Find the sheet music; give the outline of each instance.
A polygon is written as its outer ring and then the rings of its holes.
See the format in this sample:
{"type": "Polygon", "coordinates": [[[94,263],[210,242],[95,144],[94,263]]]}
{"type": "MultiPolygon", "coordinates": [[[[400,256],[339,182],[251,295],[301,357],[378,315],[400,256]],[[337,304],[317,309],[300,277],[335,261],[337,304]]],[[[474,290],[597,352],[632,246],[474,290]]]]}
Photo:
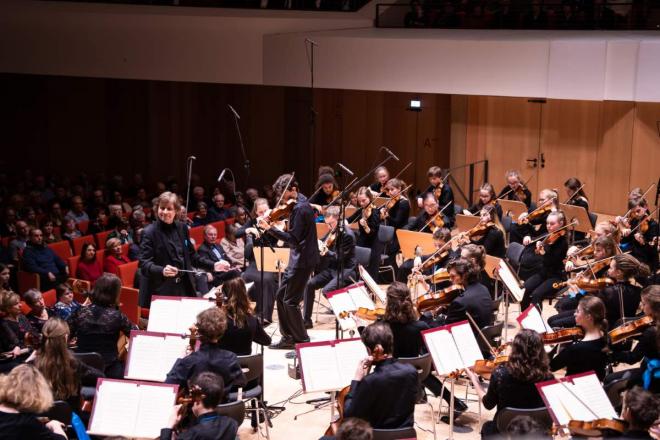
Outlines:
{"type": "Polygon", "coordinates": [[[137,415],[134,419],[135,425],[133,432],[135,437],[154,438],[158,438],[161,430],[167,424],[170,414],[175,403],[176,394],[171,387],[140,385],[139,390],[140,395],[137,415]]]}
{"type": "Polygon", "coordinates": [[[477,360],[484,359],[475,336],[469,323],[459,325],[453,326],[452,325],[451,330],[453,337],[464,367],[469,367],[475,364],[477,360]]]}
{"type": "Polygon", "coordinates": [[[533,330],[541,334],[548,332],[552,332],[552,330],[546,322],[542,317],[537,308],[531,305],[518,318],[519,325],[523,328],[533,330]]]}
{"type": "Polygon", "coordinates": [[[591,375],[567,376],[562,381],[541,386],[537,386],[547,403],[558,424],[565,425],[571,420],[590,421],[598,418],[615,419],[617,415],[596,375],[591,375]]]}
{"type": "Polygon", "coordinates": [[[556,384],[547,385],[539,388],[539,392],[543,394],[547,403],[548,407],[553,411],[550,413],[554,415],[555,421],[558,425],[563,426],[567,425],[571,418],[570,412],[567,410],[569,409],[562,404],[562,396],[569,394],[560,383],[554,383],[556,384]]]}
{"type": "Polygon", "coordinates": [[[300,350],[301,359],[300,360],[304,382],[305,392],[337,390],[341,388],[337,367],[336,356],[330,345],[322,345],[320,346],[306,347],[300,350]]]}
{"type": "Polygon", "coordinates": [[[379,298],[382,304],[386,304],[386,295],[385,293],[366,270],[360,264],[358,267],[361,277],[370,290],[379,298]]]}
{"type": "Polygon", "coordinates": [[[100,385],[96,396],[96,401],[93,410],[93,415],[89,429],[89,433],[95,433],[109,435],[120,435],[128,437],[132,436],[135,423],[135,418],[138,411],[139,399],[139,392],[137,384],[129,382],[113,381],[104,380],[100,385]]]}
{"type": "Polygon", "coordinates": [[[125,377],[129,379],[135,379],[165,381],[165,376],[169,369],[163,373],[162,363],[163,363],[160,351],[163,344],[163,337],[143,335],[137,335],[132,337],[129,345],[130,355],[128,370],[125,377]]]}
{"type": "Polygon", "coordinates": [[[338,314],[344,311],[356,311],[357,309],[354,303],[349,295],[345,292],[342,292],[331,295],[328,300],[335,314],[338,314]]]}
{"type": "Polygon", "coordinates": [[[364,286],[354,286],[356,287],[349,288],[347,292],[354,305],[356,310],[362,307],[372,310],[375,310],[376,306],[369,296],[368,292],[364,286]]]}
{"type": "Polygon", "coordinates": [[[452,334],[447,329],[443,329],[431,332],[424,333],[424,339],[428,349],[432,357],[438,373],[442,375],[446,375],[463,368],[464,364],[453,338],[452,334]]]}
{"type": "Polygon", "coordinates": [[[514,273],[511,271],[509,266],[504,261],[500,260],[498,272],[500,278],[514,298],[518,303],[522,300],[524,296],[525,289],[520,287],[520,283],[514,273]]]}
{"type": "Polygon", "coordinates": [[[215,302],[207,300],[194,298],[183,298],[180,302],[180,306],[177,322],[177,328],[168,332],[184,334],[189,333],[189,328],[195,324],[197,315],[203,311],[217,306],[215,302]]]}
{"type": "Polygon", "coordinates": [[[360,339],[352,341],[340,342],[335,345],[335,351],[341,387],[349,385],[354,377],[358,364],[369,355],[364,345],[360,339]]]}
{"type": "Polygon", "coordinates": [[[576,392],[584,402],[588,404],[591,410],[597,414],[599,418],[603,418],[612,419],[617,418],[616,412],[611,403],[600,382],[595,374],[592,374],[584,376],[574,377],[572,379],[576,392]]]}
{"type": "Polygon", "coordinates": [[[172,323],[177,323],[178,311],[180,305],[178,300],[160,299],[156,299],[151,301],[147,331],[161,332],[174,331],[172,323]]]}

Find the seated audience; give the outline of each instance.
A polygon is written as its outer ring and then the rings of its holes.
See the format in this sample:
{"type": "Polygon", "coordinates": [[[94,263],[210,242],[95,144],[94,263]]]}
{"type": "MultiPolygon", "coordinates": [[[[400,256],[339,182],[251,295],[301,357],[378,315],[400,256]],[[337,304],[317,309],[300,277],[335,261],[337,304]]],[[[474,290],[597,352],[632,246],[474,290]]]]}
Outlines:
{"type": "Polygon", "coordinates": [[[122,244],[127,244],[133,243],[133,238],[128,222],[123,217],[111,216],[108,221],[108,229],[113,230],[108,235],[107,239],[115,238],[119,239],[122,244]]]}
{"type": "Polygon", "coordinates": [[[217,221],[209,213],[207,205],[205,202],[198,202],[196,206],[197,211],[192,220],[192,225],[193,227],[206,225],[215,221],[217,221]]]}
{"type": "Polygon", "coordinates": [[[79,196],[74,196],[71,200],[71,208],[66,214],[65,218],[69,218],[74,220],[76,224],[80,223],[84,221],[89,221],[90,219],[87,213],[84,209],[83,199],[79,196]]]}
{"type": "Polygon", "coordinates": [[[127,258],[123,256],[122,251],[122,244],[119,238],[110,238],[106,243],[106,250],[104,262],[104,272],[114,274],[118,274],[118,266],[124,264],[131,262],[127,258]]]}
{"type": "Polygon", "coordinates": [[[44,237],[44,243],[48,244],[57,242],[62,240],[61,236],[57,233],[55,233],[54,228],[54,223],[50,220],[45,220],[43,223],[42,230],[44,237]]]}
{"type": "Polygon", "coordinates": [[[22,265],[22,269],[28,272],[38,274],[40,279],[40,288],[44,291],[53,288],[58,284],[65,281],[68,277],[68,267],[64,261],[49,247],[43,244],[43,235],[41,229],[34,229],[30,231],[30,240],[23,254],[22,265]]]}
{"type": "Polygon", "coordinates": [[[74,300],[74,294],[71,286],[67,283],[62,283],[55,287],[57,301],[53,308],[53,312],[59,319],[67,320],[71,314],[78,310],[81,306],[78,302],[74,300]]]}
{"type": "Polygon", "coordinates": [[[2,263],[0,263],[0,290],[7,290],[11,291],[12,290],[10,285],[11,273],[10,268],[6,265],[2,263]]]}
{"type": "Polygon", "coordinates": [[[227,224],[225,228],[225,237],[222,238],[220,244],[231,264],[234,269],[243,270],[246,264],[245,255],[245,245],[243,239],[235,237],[238,227],[233,224],[227,224]]]}
{"type": "Polygon", "coordinates": [[[29,240],[29,233],[30,229],[26,222],[20,220],[15,223],[15,237],[10,241],[9,245],[9,249],[10,259],[12,263],[17,264],[21,258],[29,240]]]}
{"type": "Polygon", "coordinates": [[[217,229],[211,225],[207,225],[204,229],[204,241],[197,251],[200,265],[206,269],[213,271],[209,284],[217,286],[227,280],[240,276],[240,271],[231,269],[231,264],[228,257],[223,249],[217,242],[217,229]]]}
{"type": "Polygon", "coordinates": [[[208,212],[209,217],[212,219],[211,222],[222,220],[232,217],[231,213],[229,209],[225,208],[225,198],[223,194],[219,193],[213,196],[213,206],[211,206],[208,212]]]}
{"type": "Polygon", "coordinates": [[[103,272],[101,265],[96,256],[96,248],[94,244],[90,243],[84,243],[81,252],[76,271],[76,278],[88,281],[90,281],[93,285],[103,272]]]}
{"type": "Polygon", "coordinates": [[[62,238],[71,241],[76,238],[82,237],[81,231],[79,230],[75,221],[73,218],[67,217],[64,224],[62,232],[62,238]]]}
{"type": "Polygon", "coordinates": [[[29,289],[23,294],[23,299],[30,309],[26,316],[28,320],[35,329],[40,332],[45,322],[53,316],[53,311],[45,306],[43,295],[38,289],[29,289]]]}

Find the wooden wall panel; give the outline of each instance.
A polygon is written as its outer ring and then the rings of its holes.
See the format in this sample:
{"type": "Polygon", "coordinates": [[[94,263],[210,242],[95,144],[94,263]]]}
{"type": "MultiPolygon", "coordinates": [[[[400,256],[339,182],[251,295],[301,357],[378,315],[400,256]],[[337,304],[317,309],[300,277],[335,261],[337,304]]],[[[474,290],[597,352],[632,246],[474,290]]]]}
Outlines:
{"type": "Polygon", "coordinates": [[[635,104],[631,102],[606,101],[602,103],[601,119],[599,133],[599,145],[596,164],[596,177],[594,186],[588,189],[587,194],[592,195],[591,204],[599,212],[614,214],[623,213],[627,210],[626,203],[629,185],[631,161],[631,147],[633,135],[635,104]]]}
{"type": "MultiPolygon", "coordinates": [[[[450,168],[454,169],[466,163],[466,148],[468,125],[468,97],[464,95],[452,95],[450,99],[451,118],[450,125],[450,168]]],[[[464,168],[459,168],[452,171],[452,175],[455,180],[461,187],[465,187],[468,175],[464,168]]]]}
{"type": "MultiPolygon", "coordinates": [[[[637,103],[636,107],[632,147],[632,158],[630,178],[630,187],[641,187],[645,189],[652,183],[657,183],[660,176],[660,103],[637,103]]],[[[655,197],[654,189],[649,194],[648,199],[652,205],[655,197]]]]}

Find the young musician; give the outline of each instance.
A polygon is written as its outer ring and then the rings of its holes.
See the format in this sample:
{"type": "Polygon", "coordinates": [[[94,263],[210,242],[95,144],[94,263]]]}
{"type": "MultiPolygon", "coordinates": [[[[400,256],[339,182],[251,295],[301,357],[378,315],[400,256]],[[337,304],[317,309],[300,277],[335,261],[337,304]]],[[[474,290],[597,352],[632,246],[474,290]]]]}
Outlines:
{"type": "Polygon", "coordinates": [[[639,387],[635,387],[626,392],[624,399],[623,413],[622,417],[628,424],[627,430],[623,433],[623,437],[629,439],[646,439],[651,440],[650,428],[660,420],[660,397],[639,387]]]}
{"type": "MultiPolygon", "coordinates": [[[[496,407],[498,412],[506,407],[523,408],[534,408],[543,407],[544,403],[535,385],[536,383],[552,379],[553,375],[550,370],[548,357],[545,351],[543,342],[539,334],[532,330],[522,329],[515,337],[511,345],[511,351],[508,357],[508,361],[498,366],[493,370],[487,392],[479,385],[475,388],[487,410],[496,407]]],[[[497,412],[493,421],[488,421],[483,424],[481,432],[482,436],[494,435],[498,433],[496,422],[497,412]]],[[[477,378],[474,383],[481,384],[477,378]]],[[[467,374],[473,374],[470,369],[467,374]]]]}
{"type": "Polygon", "coordinates": [[[359,233],[357,237],[356,245],[362,247],[371,248],[371,253],[369,265],[367,270],[374,279],[378,279],[378,270],[380,263],[380,258],[382,247],[378,241],[378,232],[380,225],[380,217],[379,210],[373,204],[374,197],[371,191],[366,187],[360,187],[357,193],[357,200],[360,208],[352,215],[347,220],[349,224],[358,222],[359,228],[359,233]]]}
{"type": "Polygon", "coordinates": [[[157,198],[157,221],[145,227],[140,248],[140,255],[139,259],[142,277],[140,289],[140,307],[150,308],[151,295],[180,296],[195,296],[196,288],[196,281],[192,272],[193,266],[199,265],[198,256],[190,240],[188,229],[184,222],[174,220],[181,207],[177,194],[169,192],[164,192],[157,198]]]}
{"type": "Polygon", "coordinates": [[[249,263],[246,270],[242,275],[243,281],[255,283],[248,292],[252,301],[256,302],[257,306],[255,311],[259,320],[263,319],[263,324],[268,326],[273,320],[273,313],[278,281],[276,272],[263,272],[263,286],[261,281],[262,273],[257,268],[256,260],[261,258],[261,251],[255,250],[255,246],[261,248],[266,252],[271,252],[268,246],[277,247],[277,241],[272,235],[268,234],[263,235],[254,227],[256,219],[265,215],[269,208],[267,199],[263,198],[257,198],[254,202],[252,217],[240,228],[236,231],[236,237],[241,238],[245,238],[245,256],[249,263]]]}
{"type": "Polygon", "coordinates": [[[280,332],[282,337],[279,343],[270,347],[276,349],[291,349],[295,347],[295,343],[309,341],[299,305],[304,296],[304,290],[308,280],[314,268],[319,261],[319,254],[313,210],[304,196],[298,194],[298,183],[293,180],[293,175],[285,174],[277,179],[273,186],[276,195],[281,198],[284,203],[293,200],[296,204],[290,216],[288,233],[272,227],[270,222],[261,220],[260,225],[265,231],[269,231],[273,236],[288,243],[291,247],[289,263],[277,294],[277,302],[280,332]]]}
{"type": "Polygon", "coordinates": [[[529,208],[530,208],[532,200],[531,192],[527,188],[522,181],[520,174],[517,170],[510,170],[506,172],[505,177],[507,184],[500,192],[497,198],[509,200],[513,200],[523,202],[529,208]]]}
{"type": "Polygon", "coordinates": [[[533,239],[546,233],[546,220],[549,213],[559,210],[558,194],[554,190],[548,189],[543,189],[539,194],[537,207],[535,210],[521,214],[512,226],[510,234],[510,241],[525,244],[529,239],[533,239]]]}
{"type": "Polygon", "coordinates": [[[31,365],[24,364],[15,368],[7,375],[0,375],[0,430],[3,439],[14,440],[28,439],[61,440],[68,438],[63,429],[64,425],[60,421],[52,420],[45,424],[38,420],[36,414],[42,413],[50,409],[53,403],[53,396],[48,384],[38,369],[31,365]]]}
{"type": "Polygon", "coordinates": [[[378,197],[385,196],[384,189],[387,182],[390,178],[389,172],[387,168],[383,166],[379,166],[374,172],[374,178],[376,181],[369,186],[369,190],[371,191],[373,198],[378,197]]]}
{"type": "Polygon", "coordinates": [[[596,294],[604,301],[607,313],[606,317],[610,325],[614,325],[624,317],[632,317],[636,315],[641,296],[641,287],[638,283],[634,281],[634,277],[649,275],[648,267],[640,262],[634,257],[628,254],[622,254],[614,257],[610,262],[608,276],[615,281],[615,285],[606,287],[596,294]]]}
{"type": "Polygon", "coordinates": [[[607,347],[606,333],[608,325],[605,316],[605,306],[598,297],[588,296],[581,299],[575,313],[576,324],[585,332],[582,340],[568,345],[562,345],[557,355],[552,358],[550,365],[552,372],[566,367],[566,376],[590,371],[594,371],[600,380],[603,380],[608,359],[605,351],[607,347]]]}
{"type": "MultiPolygon", "coordinates": [[[[585,192],[582,188],[582,183],[575,177],[571,177],[564,182],[564,186],[568,199],[566,204],[584,208],[589,213],[589,202],[585,192]]],[[[583,232],[573,231],[573,241],[583,241],[587,235],[583,232]]]]}
{"type": "Polygon", "coordinates": [[[330,204],[338,194],[339,189],[336,181],[332,174],[325,173],[320,175],[315,186],[316,193],[309,198],[309,203],[317,212],[321,213],[326,205],[330,204]]]}
{"type": "MultiPolygon", "coordinates": [[[[421,232],[434,232],[437,227],[436,226],[435,222],[428,223],[431,219],[435,218],[440,210],[437,200],[432,193],[425,193],[422,206],[423,208],[416,217],[407,224],[404,229],[421,232]]],[[[446,219],[443,212],[442,216],[442,220],[445,224],[443,226],[449,227],[446,223],[446,219]]]]}
{"type": "Polygon", "coordinates": [[[223,402],[225,397],[225,386],[222,376],[211,372],[202,372],[190,380],[190,387],[198,391],[198,395],[193,396],[193,401],[189,405],[196,420],[193,426],[182,432],[175,435],[174,429],[182,419],[181,404],[175,406],[170,416],[167,428],[161,429],[160,440],[233,440],[237,437],[238,423],[230,417],[221,415],[216,412],[217,405],[223,402]]]}
{"type": "Polygon", "coordinates": [[[432,194],[441,208],[443,208],[449,203],[443,214],[446,219],[445,222],[451,229],[454,223],[455,214],[454,207],[454,197],[452,189],[444,179],[442,169],[437,166],[433,166],[428,169],[427,175],[430,185],[425,192],[419,195],[417,199],[418,206],[422,208],[427,194],[432,194]]]}
{"type": "Polygon", "coordinates": [[[186,356],[177,360],[166,377],[165,382],[169,384],[177,384],[181,387],[187,387],[189,380],[204,372],[212,372],[220,375],[224,381],[226,392],[230,391],[232,387],[240,387],[246,385],[246,380],[235,354],[220,347],[220,342],[227,328],[227,317],[224,311],[218,308],[210,308],[198,314],[196,325],[201,343],[199,349],[186,356]]]}
{"type": "Polygon", "coordinates": [[[642,307],[644,315],[653,319],[653,323],[644,328],[638,342],[632,350],[628,351],[613,351],[613,360],[617,362],[622,362],[631,365],[635,364],[641,361],[639,367],[616,372],[608,375],[605,380],[605,384],[610,383],[617,379],[622,378],[628,379],[629,386],[640,385],[644,385],[644,375],[646,374],[649,379],[647,388],[655,393],[660,393],[660,379],[654,378],[652,374],[646,373],[652,370],[651,362],[660,358],[660,285],[653,285],[644,289],[642,293],[642,307]]]}
{"type": "Polygon", "coordinates": [[[70,331],[66,322],[58,318],[52,318],[45,323],[42,330],[42,340],[38,347],[29,358],[28,362],[32,361],[42,374],[51,387],[54,399],[67,401],[72,410],[79,413],[81,401],[81,386],[96,386],[97,379],[105,377],[104,373],[79,361],[73,356],[68,347],[70,331]]]}
{"type": "Polygon", "coordinates": [[[321,260],[315,274],[308,282],[306,288],[304,306],[304,320],[306,328],[313,328],[312,317],[316,289],[321,288],[324,294],[337,289],[350,282],[350,277],[354,276],[357,263],[355,255],[355,244],[356,240],[353,231],[345,226],[340,243],[337,228],[341,210],[336,206],[329,206],[326,211],[324,219],[329,228],[328,232],[321,240],[321,260]],[[342,273],[338,278],[340,262],[339,257],[341,253],[342,273]],[[337,284],[338,280],[341,286],[337,284]]]}
{"type": "Polygon", "coordinates": [[[484,228],[484,231],[469,237],[470,242],[474,244],[483,246],[487,254],[493,256],[502,258],[506,255],[505,234],[504,229],[499,220],[497,213],[496,205],[486,205],[479,211],[480,219],[478,226],[484,228]]]}
{"type": "MultiPolygon", "coordinates": [[[[565,226],[565,217],[562,211],[555,211],[548,215],[546,221],[547,234],[558,234],[556,235],[548,235],[547,239],[535,241],[535,252],[541,256],[542,265],[539,271],[530,277],[525,282],[525,294],[521,304],[522,310],[526,309],[531,302],[541,308],[543,299],[553,296],[559,290],[553,287],[553,283],[562,282],[564,261],[568,247],[565,230],[559,230],[565,226]]],[[[525,236],[524,245],[531,244],[531,239],[525,236]]]]}
{"type": "Polygon", "coordinates": [[[414,409],[417,395],[418,377],[417,370],[412,365],[399,363],[392,355],[393,345],[393,337],[392,332],[388,324],[381,322],[377,322],[366,327],[362,333],[361,338],[368,351],[369,356],[360,363],[350,386],[350,391],[345,400],[344,417],[357,417],[369,422],[374,429],[391,429],[414,426],[414,409]],[[373,373],[368,373],[373,365],[373,373]]]}
{"type": "Polygon", "coordinates": [[[486,254],[485,249],[483,246],[470,243],[461,247],[460,250],[460,256],[468,260],[474,267],[478,274],[478,282],[482,285],[487,288],[492,298],[494,298],[495,292],[495,281],[486,271],[485,267],[486,263],[486,254]]]}
{"type": "MultiPolygon", "coordinates": [[[[446,251],[433,257],[435,262],[426,264],[431,266],[422,273],[425,275],[429,275],[441,268],[445,267],[451,258],[459,256],[459,252],[452,250],[449,245],[446,251]]],[[[415,268],[416,259],[420,265],[430,259],[432,254],[428,254],[419,256],[419,259],[415,258],[404,261],[399,268],[397,278],[402,281],[407,280],[408,277],[415,268]]],[[[447,244],[451,238],[451,232],[448,228],[442,227],[444,228],[437,228],[433,234],[433,242],[435,250],[438,250],[447,244]]]]}
{"type": "Polygon", "coordinates": [[[475,204],[471,205],[468,209],[463,211],[463,214],[468,215],[479,215],[480,211],[486,206],[494,204],[498,218],[501,220],[502,216],[502,209],[497,201],[497,197],[494,188],[492,184],[486,182],[480,187],[479,192],[479,200],[475,204]]]}
{"type": "Polygon", "coordinates": [[[387,210],[384,208],[381,209],[381,217],[387,225],[392,226],[396,229],[403,228],[408,222],[410,211],[410,203],[404,194],[400,194],[405,188],[405,183],[401,180],[397,178],[388,180],[385,189],[387,196],[393,199],[394,198],[398,197],[398,199],[391,208],[387,210]]]}
{"type": "Polygon", "coordinates": [[[252,312],[244,281],[240,278],[234,278],[224,283],[221,288],[221,293],[223,297],[223,307],[227,317],[227,327],[219,342],[219,347],[232,352],[239,356],[248,355],[252,354],[252,343],[255,342],[261,345],[268,346],[271,342],[271,338],[265,331],[252,312]]]}
{"type": "Polygon", "coordinates": [[[630,219],[623,219],[623,222],[627,227],[622,230],[622,250],[631,252],[631,254],[644,263],[648,265],[653,273],[658,268],[658,260],[657,243],[659,231],[657,222],[652,218],[648,217],[648,202],[644,199],[640,198],[629,201],[630,219]]]}
{"type": "Polygon", "coordinates": [[[76,352],[96,352],[102,355],[105,365],[105,375],[110,378],[123,378],[124,364],[120,359],[117,344],[121,332],[127,337],[131,336],[130,331],[137,328],[130,321],[123,312],[118,309],[121,281],[115,274],[104,274],[95,283],[91,300],[92,304],[86,307],[82,307],[72,314],[68,321],[72,337],[78,338],[76,352]]]}

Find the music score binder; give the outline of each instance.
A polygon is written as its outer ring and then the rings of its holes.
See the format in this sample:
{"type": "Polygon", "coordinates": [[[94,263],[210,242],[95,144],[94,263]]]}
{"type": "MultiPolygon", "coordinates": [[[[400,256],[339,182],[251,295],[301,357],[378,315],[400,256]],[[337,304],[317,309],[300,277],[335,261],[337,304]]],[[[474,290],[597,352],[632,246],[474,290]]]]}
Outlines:
{"type": "Polygon", "coordinates": [[[380,286],[375,281],[364,267],[358,264],[358,269],[360,276],[370,291],[374,293],[375,295],[381,302],[384,306],[386,303],[386,294],[380,286]]]}
{"type": "Polygon", "coordinates": [[[184,337],[180,334],[132,330],[130,334],[130,341],[124,377],[128,379],[164,382],[168,373],[178,358],[184,357],[189,343],[189,337],[184,337]]]}
{"type": "Polygon", "coordinates": [[[216,306],[215,301],[203,298],[164,296],[153,296],[150,308],[149,318],[147,330],[154,332],[165,332],[183,334],[188,334],[191,326],[195,324],[197,315],[201,312],[205,310],[216,306]]]}
{"type": "Polygon", "coordinates": [[[539,311],[534,305],[530,305],[527,309],[520,313],[516,320],[521,328],[533,330],[540,334],[552,332],[552,329],[542,317],[539,311]]]}
{"type": "Polygon", "coordinates": [[[431,356],[438,375],[448,375],[456,371],[473,366],[478,359],[484,359],[480,349],[468,320],[422,331],[423,339],[431,356]]]}
{"type": "Polygon", "coordinates": [[[342,330],[356,329],[357,325],[354,318],[348,316],[348,312],[355,312],[361,307],[371,310],[375,310],[376,306],[369,296],[368,292],[365,287],[364,283],[361,282],[354,285],[327,293],[326,296],[342,330]],[[339,316],[346,311],[347,316],[343,317],[339,316]]]}
{"type": "Polygon", "coordinates": [[[366,348],[359,338],[296,344],[296,352],[300,363],[302,386],[305,393],[315,392],[336,391],[341,389],[350,384],[355,374],[358,364],[369,355],[366,348]]]}

